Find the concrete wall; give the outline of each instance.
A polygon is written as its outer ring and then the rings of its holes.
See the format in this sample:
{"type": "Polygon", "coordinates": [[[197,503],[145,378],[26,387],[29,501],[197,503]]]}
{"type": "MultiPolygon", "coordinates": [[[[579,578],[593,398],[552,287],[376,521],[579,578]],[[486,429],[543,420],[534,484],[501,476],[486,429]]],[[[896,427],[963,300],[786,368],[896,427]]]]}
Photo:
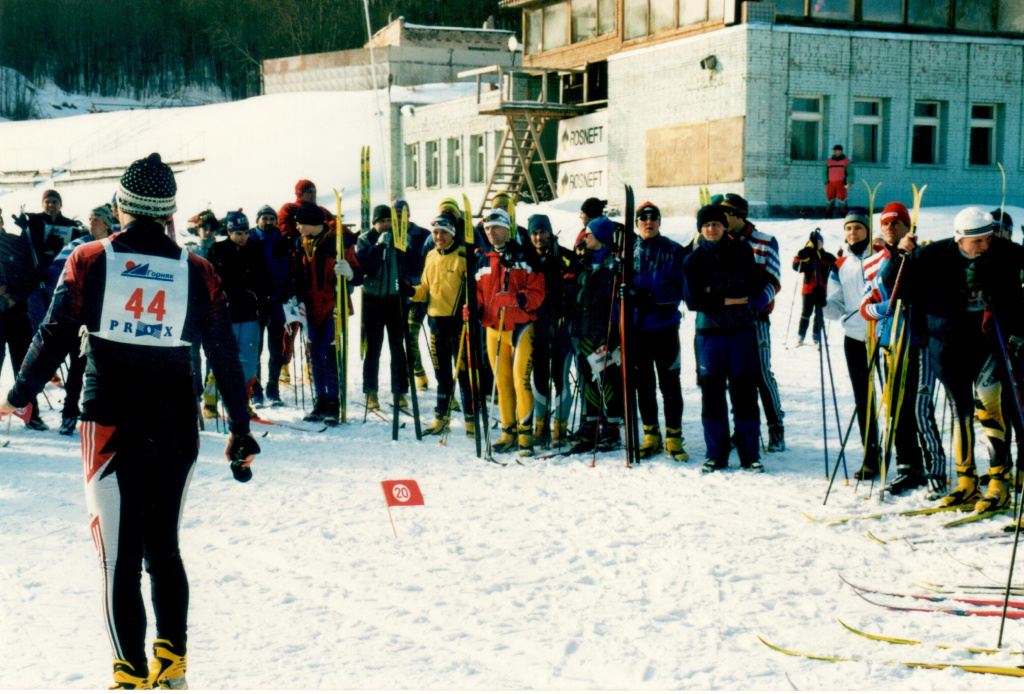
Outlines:
{"type": "Polygon", "coordinates": [[[746,187],[749,199],[767,201],[773,209],[790,209],[824,205],[822,163],[789,160],[790,125],[789,112],[794,95],[825,96],[823,150],[841,142],[849,154],[853,135],[853,100],[858,97],[883,99],[883,162],[875,163],[854,162],[856,182],[851,190],[851,204],[867,205],[867,194],[861,179],[881,184],[877,202],[899,199],[909,205],[912,200],[911,184],[929,185],[924,204],[961,204],[972,202],[999,205],[1001,180],[998,168],[970,166],[968,156],[970,104],[993,103],[1001,105],[997,157],[1007,170],[1008,205],[1022,181],[1021,108],[1024,95],[1024,43],[1019,40],[806,29],[794,27],[748,25],[749,56],[746,187]],[[934,165],[911,165],[913,103],[917,100],[932,100],[944,103],[944,162],[934,165]]]}
{"type": "Polygon", "coordinates": [[[924,204],[999,203],[1001,180],[997,166],[969,166],[970,104],[993,103],[999,105],[997,159],[1006,167],[1008,203],[1014,203],[1014,193],[1024,181],[1024,117],[1024,41],[1010,39],[862,32],[746,24],[609,57],[609,76],[610,198],[621,203],[623,182],[634,186],[638,199],[652,199],[670,214],[693,213],[698,203],[697,186],[645,187],[645,140],[649,129],[743,116],[743,182],[708,185],[711,193],[731,191],[745,195],[757,215],[769,212],[812,213],[824,204],[823,166],[833,144],[840,143],[852,151],[854,98],[883,99],[883,161],[876,163],[854,162],[856,180],[851,191],[851,204],[867,204],[862,178],[881,185],[878,201],[897,199],[911,203],[911,183],[929,186],[924,204]],[[821,160],[807,162],[790,159],[791,107],[794,95],[824,96],[821,160]],[[942,101],[944,162],[934,165],[911,165],[912,113],[915,100],[942,101]],[[699,60],[715,54],[718,66],[713,75],[699,67],[699,60]]]}
{"type": "MultiPolygon", "coordinates": [[[[746,31],[745,27],[734,27],[612,56],[608,61],[609,119],[609,197],[612,204],[622,204],[624,200],[623,184],[633,185],[637,201],[649,200],[660,206],[665,215],[693,213],[699,203],[698,185],[646,188],[645,154],[647,129],[717,120],[747,115],[747,73],[748,65],[746,31]],[[717,66],[714,71],[702,69],[699,61],[710,55],[715,55],[717,66]]],[[[743,182],[731,184],[711,184],[711,192],[745,192],[743,182]]]]}

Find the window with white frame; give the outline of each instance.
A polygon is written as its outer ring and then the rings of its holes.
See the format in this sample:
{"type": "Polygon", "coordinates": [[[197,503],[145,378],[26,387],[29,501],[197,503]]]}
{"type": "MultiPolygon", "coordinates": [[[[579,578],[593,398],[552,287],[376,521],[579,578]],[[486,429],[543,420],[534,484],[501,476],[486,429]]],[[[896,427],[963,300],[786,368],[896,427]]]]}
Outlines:
{"type": "Polygon", "coordinates": [[[440,183],[440,153],[439,140],[426,141],[425,158],[425,184],[427,188],[439,187],[440,183]]]}
{"type": "Polygon", "coordinates": [[[484,183],[486,175],[486,142],[484,134],[470,135],[470,146],[469,150],[470,166],[470,184],[476,184],[484,183]]]}
{"type": "Polygon", "coordinates": [[[915,101],[912,121],[911,164],[940,164],[942,160],[941,135],[941,103],[936,101],[915,101]]]}
{"type": "Polygon", "coordinates": [[[419,159],[418,155],[419,149],[419,142],[416,143],[406,144],[404,150],[405,187],[414,189],[418,187],[418,169],[419,159]]]}
{"type": "Polygon", "coordinates": [[[462,184],[463,159],[462,152],[462,137],[447,138],[447,181],[448,185],[457,186],[462,184]]]}
{"type": "Polygon", "coordinates": [[[969,164],[973,166],[994,166],[997,160],[997,104],[971,104],[969,151],[969,164]]]}
{"type": "Polygon", "coordinates": [[[820,159],[823,121],[824,101],[823,96],[794,96],[791,114],[791,147],[790,154],[792,160],[812,161],[820,159]]]}
{"type": "Polygon", "coordinates": [[[883,162],[882,140],[883,128],[883,104],[881,99],[873,99],[862,98],[854,100],[852,157],[855,162],[883,162]]]}

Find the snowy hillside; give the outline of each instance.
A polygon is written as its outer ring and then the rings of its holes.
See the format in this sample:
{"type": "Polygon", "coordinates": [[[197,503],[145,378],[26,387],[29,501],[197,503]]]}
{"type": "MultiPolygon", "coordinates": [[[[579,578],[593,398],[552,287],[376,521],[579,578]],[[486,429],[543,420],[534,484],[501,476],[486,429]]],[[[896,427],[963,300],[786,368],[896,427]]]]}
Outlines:
{"type": "MultiPolygon", "coordinates": [[[[254,424],[261,448],[250,484],[234,483],[222,453],[225,436],[207,427],[181,530],[182,551],[191,586],[188,681],[202,689],[459,689],[1020,690],[1020,680],[953,670],[917,670],[882,663],[887,660],[1016,666],[1022,657],[879,643],[848,632],[836,619],[867,632],[942,644],[995,648],[999,618],[888,610],[861,599],[839,579],[897,593],[924,592],[914,582],[976,585],[1005,581],[1011,549],[1000,518],[944,530],[942,515],[866,520],[831,526],[804,517],[834,518],[924,507],[924,492],[885,502],[839,477],[826,507],[821,398],[819,353],[810,347],[792,348],[798,316],[789,317],[799,279],[788,263],[818,225],[832,250],[840,243],[841,221],[777,220],[757,224],[780,239],[785,282],[773,316],[774,366],[786,414],[786,452],[764,455],[766,475],[730,470],[701,476],[704,450],[694,372],[692,316],[681,326],[687,464],[660,457],[626,470],[620,453],[567,457],[498,466],[477,459],[458,419],[447,448],[430,438],[415,442],[410,421],[393,443],[388,422],[362,416],[359,349],[350,350],[350,423],[320,434],[254,424]],[[392,510],[398,537],[393,536],[379,482],[417,479],[427,505],[392,510]],[[869,661],[830,663],[788,657],[762,646],[757,636],[784,647],[869,661]]],[[[93,689],[109,685],[111,657],[101,615],[100,576],[86,521],[78,438],[57,436],[62,390],[48,386],[47,433],[0,425],[0,535],[1,688],[93,689]]],[[[357,149],[377,142],[369,94],[311,94],[268,97],[197,108],[93,115],[57,121],[0,124],[0,151],[49,149],[67,160],[109,149],[134,158],[202,137],[206,161],[179,177],[179,209],[190,214],[211,204],[218,210],[284,203],[299,177],[318,182],[322,203],[333,205],[331,186],[358,188],[357,149]]],[[[854,403],[842,353],[842,331],[828,331],[840,420],[845,428],[854,403]]],[[[114,192],[110,184],[64,188],[65,212],[81,217],[114,192]]],[[[568,245],[578,229],[578,200],[543,206],[568,245]]],[[[950,236],[955,208],[925,208],[920,225],[923,238],[950,236]]],[[[0,208],[38,210],[40,189],[0,196],[0,208]]],[[[262,410],[277,422],[298,423],[303,413],[286,390],[286,408],[262,410]]],[[[693,219],[665,219],[664,233],[681,241],[693,235],[693,219]]],[[[1024,621],[1008,620],[1003,646],[1024,651],[1024,621]]],[[[829,466],[839,449],[835,415],[828,407],[829,466]]],[[[436,381],[431,372],[431,391],[419,394],[421,412],[431,411],[436,381]]],[[[883,188],[879,207],[895,196],[909,203],[910,192],[883,188]]],[[[876,596],[880,602],[917,607],[941,605],[876,596]]],[[[851,476],[861,449],[852,442],[847,461],[851,476]]],[[[999,205],[997,181],[990,199],[976,201],[987,209],[999,205]]],[[[0,374],[4,393],[13,378],[8,360],[0,374]]],[[[381,373],[386,412],[389,402],[386,366],[381,373]]],[[[1024,222],[1024,208],[1009,207],[1011,214],[1024,222]]]]}

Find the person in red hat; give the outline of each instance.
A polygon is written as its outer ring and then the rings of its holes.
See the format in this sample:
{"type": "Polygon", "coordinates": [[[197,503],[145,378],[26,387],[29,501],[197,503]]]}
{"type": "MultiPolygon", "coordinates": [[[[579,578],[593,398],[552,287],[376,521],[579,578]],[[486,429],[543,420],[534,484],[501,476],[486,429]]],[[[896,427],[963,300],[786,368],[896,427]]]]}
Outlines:
{"type": "MultiPolygon", "coordinates": [[[[905,237],[912,237],[910,213],[902,203],[890,202],[880,214],[880,225],[884,247],[864,261],[865,295],[861,307],[861,314],[887,354],[895,347],[891,344],[893,315],[889,310],[892,286],[886,287],[881,278],[888,266],[898,267],[903,261],[898,248],[905,237]]],[[[899,418],[895,431],[896,475],[887,487],[888,494],[898,495],[929,484],[924,473],[922,452],[919,437],[939,438],[933,416],[929,427],[926,419],[918,415],[916,406],[913,415],[906,408],[899,418]]],[[[925,338],[916,327],[916,323],[911,316],[906,322],[911,328],[910,348],[902,394],[917,393],[923,366],[930,373],[932,363],[929,359],[921,360],[921,346],[925,338]]],[[[941,498],[945,490],[944,475],[937,470],[933,470],[930,479],[932,498],[941,498]]],[[[873,477],[874,471],[864,468],[856,475],[862,478],[873,477]]],[[[915,403],[916,395],[907,398],[904,394],[904,403],[915,403]]],[[[880,352],[879,363],[884,362],[880,352]]]]}
{"type": "MultiPolygon", "coordinates": [[[[279,228],[286,238],[294,241],[299,235],[296,225],[295,214],[302,205],[307,203],[316,205],[317,189],[315,184],[306,178],[297,182],[295,186],[296,201],[283,204],[277,214],[279,228]]],[[[325,224],[332,230],[335,226],[335,217],[327,208],[320,206],[325,218],[325,224]]]]}

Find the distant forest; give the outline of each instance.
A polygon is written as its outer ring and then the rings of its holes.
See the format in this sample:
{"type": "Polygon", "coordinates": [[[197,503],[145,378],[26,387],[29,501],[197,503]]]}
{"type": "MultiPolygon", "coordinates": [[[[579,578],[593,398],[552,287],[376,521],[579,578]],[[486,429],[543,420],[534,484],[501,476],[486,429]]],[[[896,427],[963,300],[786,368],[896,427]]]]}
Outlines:
{"type": "MultiPolygon", "coordinates": [[[[263,59],[360,47],[367,39],[363,0],[0,0],[0,67],[13,68],[33,82],[49,78],[66,91],[106,96],[153,97],[174,95],[183,85],[216,86],[233,99],[256,95],[260,87],[260,63],[263,59]]],[[[368,0],[373,32],[386,25],[390,17],[404,16],[411,23],[451,26],[479,27],[491,15],[499,28],[518,29],[520,12],[498,7],[498,0],[368,0]]],[[[9,80],[0,89],[0,114],[10,118],[31,117],[30,113],[18,113],[29,107],[18,98],[25,88],[9,80]]]]}

